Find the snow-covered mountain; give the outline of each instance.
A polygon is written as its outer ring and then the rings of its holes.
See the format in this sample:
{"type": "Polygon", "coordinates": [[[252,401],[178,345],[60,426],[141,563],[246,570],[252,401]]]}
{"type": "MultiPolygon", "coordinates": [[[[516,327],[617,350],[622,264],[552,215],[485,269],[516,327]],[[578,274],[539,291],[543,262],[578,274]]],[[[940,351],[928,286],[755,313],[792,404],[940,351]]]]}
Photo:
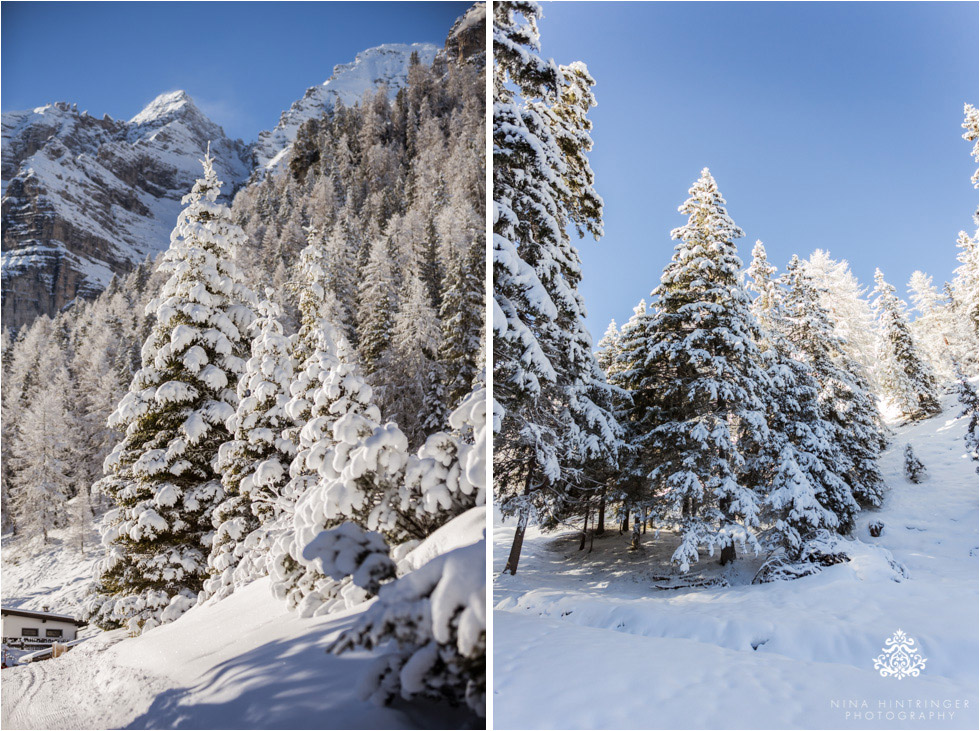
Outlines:
{"type": "Polygon", "coordinates": [[[323,84],[308,88],[302,98],[293,103],[289,110],[282,113],[279,123],[273,130],[261,132],[253,148],[254,161],[257,169],[274,169],[285,159],[301,125],[309,119],[318,118],[325,112],[333,108],[338,101],[348,107],[360,101],[366,92],[385,84],[392,99],[407,82],[409,65],[413,54],[417,54],[420,63],[431,64],[440,48],[432,44],[416,43],[411,44],[385,44],[359,53],[353,62],[336,66],[331,76],[323,84]]]}
{"type": "Polygon", "coordinates": [[[333,108],[338,101],[348,106],[359,102],[366,92],[384,84],[392,98],[406,83],[413,53],[422,64],[431,64],[439,54],[446,61],[484,63],[483,37],[485,6],[478,3],[455,23],[442,50],[434,44],[385,44],[359,53],[353,62],[336,66],[329,80],[311,88],[282,115],[277,125],[250,144],[231,139],[180,90],[160,95],[130,121],[94,117],[65,102],[2,114],[2,320],[4,327],[16,328],[42,314],[54,314],[77,297],[90,297],[102,291],[114,274],[131,271],[137,263],[167,247],[181,200],[201,171],[199,161],[209,140],[228,197],[255,173],[279,169],[303,123],[333,108]]]}
{"type": "Polygon", "coordinates": [[[209,142],[217,159],[219,177],[231,188],[245,180],[251,171],[245,143],[228,139],[221,128],[205,116],[182,90],[160,95],[130,121],[94,117],[64,102],[2,114],[2,169],[3,191],[2,319],[5,327],[16,327],[43,313],[53,314],[77,296],[92,296],[103,289],[115,273],[128,272],[140,261],[165,247],[180,207],[180,200],[200,174],[200,160],[209,142]]]}

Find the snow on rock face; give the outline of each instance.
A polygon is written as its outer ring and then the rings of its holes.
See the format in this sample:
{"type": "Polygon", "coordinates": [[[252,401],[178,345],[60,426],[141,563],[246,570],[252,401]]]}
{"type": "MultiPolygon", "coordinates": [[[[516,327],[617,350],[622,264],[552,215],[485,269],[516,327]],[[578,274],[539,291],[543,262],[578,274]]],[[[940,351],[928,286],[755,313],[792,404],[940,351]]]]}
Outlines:
{"type": "Polygon", "coordinates": [[[200,170],[199,160],[210,140],[219,175],[229,193],[250,175],[245,143],[228,139],[220,127],[205,116],[184,91],[161,94],[128,122],[105,117],[98,119],[64,102],[2,114],[2,224],[5,236],[2,260],[3,325],[16,328],[42,313],[53,314],[78,296],[90,297],[101,291],[115,274],[128,272],[144,259],[166,248],[182,196],[190,189],[200,170]]]}
{"type": "Polygon", "coordinates": [[[300,126],[309,119],[317,118],[340,102],[347,107],[360,102],[366,92],[383,84],[387,85],[389,96],[393,98],[407,82],[409,64],[412,53],[417,53],[421,64],[431,64],[439,49],[436,45],[422,43],[408,44],[386,44],[360,52],[351,63],[337,65],[331,77],[321,85],[312,87],[282,115],[278,124],[273,130],[261,132],[253,148],[254,161],[257,169],[273,170],[285,161],[300,126]]]}

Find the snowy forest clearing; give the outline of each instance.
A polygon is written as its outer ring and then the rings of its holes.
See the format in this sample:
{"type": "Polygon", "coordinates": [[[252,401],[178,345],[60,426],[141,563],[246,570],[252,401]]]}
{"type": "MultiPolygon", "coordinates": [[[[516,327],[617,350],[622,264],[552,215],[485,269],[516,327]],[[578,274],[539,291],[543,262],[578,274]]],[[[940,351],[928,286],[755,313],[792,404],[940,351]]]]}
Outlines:
{"type": "Polygon", "coordinates": [[[464,710],[424,702],[381,707],[352,695],[350,681],[363,676],[373,654],[355,651],[336,658],[324,650],[339,632],[351,626],[369,605],[317,618],[299,618],[273,596],[266,578],[244,587],[223,601],[189,610],[179,621],[162,626],[137,638],[128,638],[125,629],[105,633],[60,658],[3,671],[2,727],[7,728],[393,728],[458,728],[468,718],[464,710]]]}
{"type": "Polygon", "coordinates": [[[945,396],[942,415],[896,429],[880,463],[888,488],[881,509],[858,515],[855,541],[845,544],[853,559],[797,581],[750,585],[762,558],[740,558],[734,567],[720,568],[716,558],[693,567],[706,577],[722,576],[731,586],[657,591],[657,578],[671,573],[667,563],[677,542],[672,535],[646,533],[641,551],[628,552],[629,537],[609,527],[590,554],[578,552],[580,532],[551,535],[529,528],[517,576],[501,574],[513,536],[513,526],[495,526],[494,695],[496,728],[711,728],[734,724],[740,728],[891,728],[899,721],[877,716],[900,708],[878,706],[900,700],[952,701],[953,708],[925,709],[925,716],[901,721],[902,726],[929,728],[975,728],[977,724],[977,473],[962,447],[967,418],[959,417],[955,397],[945,396]],[[879,675],[872,662],[899,628],[911,636],[927,663],[922,675],[900,682],[879,675]],[[903,451],[909,442],[928,470],[922,484],[911,484],[903,474],[903,451]],[[879,539],[869,538],[867,525],[877,519],[885,525],[879,539]],[[551,703],[540,705],[541,677],[547,677],[551,703]],[[908,570],[907,580],[889,566],[888,554],[908,570]]]}

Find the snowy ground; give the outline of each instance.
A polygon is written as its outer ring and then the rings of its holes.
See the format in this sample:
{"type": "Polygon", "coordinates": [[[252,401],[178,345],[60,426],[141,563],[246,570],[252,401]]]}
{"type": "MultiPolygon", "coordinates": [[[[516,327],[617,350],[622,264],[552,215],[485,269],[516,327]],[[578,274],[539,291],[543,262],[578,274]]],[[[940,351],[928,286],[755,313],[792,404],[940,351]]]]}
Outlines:
{"type": "Polygon", "coordinates": [[[595,543],[592,554],[578,553],[579,536],[572,532],[542,535],[529,529],[517,577],[501,575],[514,530],[497,522],[494,537],[494,723],[503,728],[977,728],[978,479],[974,463],[963,456],[965,420],[953,418],[959,406],[950,396],[945,414],[913,426],[898,427],[881,464],[890,489],[882,509],[860,515],[851,561],[798,581],[750,585],[761,560],[743,557],[734,568],[721,569],[714,558],[691,569],[707,577],[724,579],[728,586],[675,590],[656,589],[677,539],[673,535],[647,533],[642,552],[630,552],[615,527],[595,543]],[[872,666],[890,636],[900,629],[912,636],[927,664],[920,677],[884,678],[872,666]],[[929,471],[928,480],[914,486],[903,475],[903,450],[908,441],[929,471]],[[877,518],[886,525],[879,539],[870,538],[866,523],[877,518]],[[889,555],[909,570],[904,580],[889,566],[889,555]]]}
{"type": "MultiPolygon", "coordinates": [[[[125,630],[97,634],[62,657],[3,670],[0,728],[9,729],[203,728],[325,729],[330,728],[467,728],[475,719],[467,710],[428,702],[404,702],[383,708],[357,698],[356,689],[375,653],[351,652],[339,657],[326,654],[325,647],[366,610],[370,602],[322,617],[302,619],[286,610],[284,603],[273,598],[268,579],[260,579],[219,602],[193,608],[177,620],[131,639],[125,630]]],[[[477,507],[441,529],[404,559],[414,567],[432,556],[483,538],[486,512],[477,507]]]]}

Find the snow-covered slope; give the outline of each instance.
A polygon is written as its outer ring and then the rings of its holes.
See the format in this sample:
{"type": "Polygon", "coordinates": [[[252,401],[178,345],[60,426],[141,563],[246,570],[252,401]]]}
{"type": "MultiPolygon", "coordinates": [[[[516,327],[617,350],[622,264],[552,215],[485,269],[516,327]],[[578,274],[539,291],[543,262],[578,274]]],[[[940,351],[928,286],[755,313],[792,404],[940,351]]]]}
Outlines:
{"type": "Polygon", "coordinates": [[[346,106],[351,106],[361,101],[366,92],[385,84],[392,99],[407,82],[410,60],[414,52],[422,64],[431,64],[440,48],[431,44],[416,43],[412,44],[386,44],[360,52],[352,63],[336,65],[330,78],[320,85],[309,88],[304,95],[282,114],[279,122],[273,130],[261,132],[253,148],[256,169],[274,169],[285,159],[301,125],[309,119],[318,118],[325,112],[333,108],[338,101],[346,106]]]}
{"type": "Polygon", "coordinates": [[[3,535],[2,555],[2,604],[6,609],[14,607],[31,610],[41,610],[46,606],[53,612],[82,617],[84,599],[94,579],[96,564],[106,555],[94,524],[80,547],[77,539],[64,529],[50,530],[51,543],[46,545],[20,536],[3,535]]]}
{"type": "Polygon", "coordinates": [[[53,314],[77,296],[91,296],[102,290],[114,274],[130,271],[136,264],[166,247],[183,196],[200,174],[200,160],[209,142],[217,160],[218,174],[230,191],[249,176],[245,144],[227,139],[221,128],[206,117],[183,91],[161,94],[129,122],[104,117],[98,119],[64,102],[2,115],[3,321],[6,327],[17,327],[41,313],[53,314]]]}
{"type": "Polygon", "coordinates": [[[948,396],[942,416],[897,429],[881,464],[890,489],[881,510],[860,514],[850,561],[796,581],[756,585],[750,583],[761,559],[741,558],[734,568],[720,569],[716,560],[693,568],[708,577],[727,580],[729,586],[668,591],[654,588],[677,539],[673,535],[647,533],[642,552],[628,552],[628,539],[613,529],[596,541],[592,554],[578,553],[579,534],[543,535],[529,530],[517,576],[501,575],[514,528],[498,525],[495,531],[494,721],[499,728],[977,728],[978,501],[976,464],[963,454],[966,419],[956,417],[960,406],[948,396]],[[901,679],[880,676],[873,663],[897,629],[911,635],[927,663],[921,676],[901,679]],[[930,473],[922,484],[909,483],[903,475],[903,450],[909,442],[930,473]],[[872,519],[885,524],[879,539],[871,538],[866,527],[872,519]],[[893,703],[911,699],[927,705],[901,708],[893,703]],[[890,565],[890,557],[906,568],[907,579],[890,565]]]}
{"type": "MultiPolygon", "coordinates": [[[[132,638],[123,630],[97,634],[60,658],[3,670],[2,728],[464,728],[474,720],[467,709],[418,700],[381,707],[358,699],[358,689],[375,657],[392,649],[384,645],[374,652],[350,651],[336,657],[324,650],[343,631],[357,623],[378,599],[318,617],[302,618],[274,596],[268,577],[239,588],[229,597],[192,608],[175,621],[132,638]],[[85,703],[65,703],[65,693],[85,703]]],[[[478,550],[482,559],[485,534],[485,509],[479,506],[455,518],[415,548],[403,561],[409,590],[419,567],[431,568],[453,550],[478,550]]],[[[440,608],[466,606],[466,601],[444,591],[437,601],[435,592],[425,610],[435,615],[440,608]]],[[[482,573],[454,583],[457,595],[482,585],[482,573]]]]}
{"type": "Polygon", "coordinates": [[[273,596],[267,578],[243,588],[221,602],[192,609],[175,622],[157,628],[137,638],[128,638],[125,629],[102,634],[78,646],[63,657],[3,671],[2,722],[3,728],[258,728],[281,729],[324,728],[458,728],[466,717],[464,712],[433,704],[408,704],[384,708],[356,699],[352,691],[373,657],[363,651],[335,657],[323,651],[330,641],[355,621],[368,604],[324,617],[300,619],[273,596]],[[65,702],[66,688],[71,697],[85,702],[65,702]]]}

